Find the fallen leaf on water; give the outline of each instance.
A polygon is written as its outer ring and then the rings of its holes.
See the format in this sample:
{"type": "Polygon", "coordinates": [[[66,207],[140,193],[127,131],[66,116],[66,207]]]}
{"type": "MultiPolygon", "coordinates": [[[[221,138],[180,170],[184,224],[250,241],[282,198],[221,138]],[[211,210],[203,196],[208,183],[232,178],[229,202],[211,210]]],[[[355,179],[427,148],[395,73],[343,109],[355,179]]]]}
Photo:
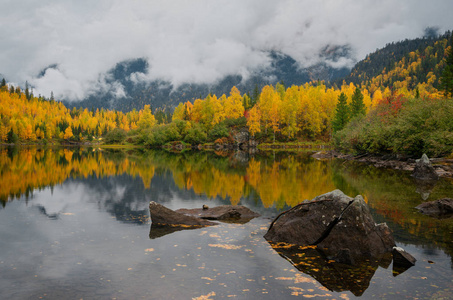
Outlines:
{"type": "Polygon", "coordinates": [[[289,277],[277,277],[274,279],[279,280],[292,280],[295,278],[289,277]]]}
{"type": "Polygon", "coordinates": [[[350,299],[347,294],[341,294],[340,297],[341,298],[345,300],[350,300],[350,299]]]}
{"type": "Polygon", "coordinates": [[[235,250],[240,249],[244,246],[240,246],[225,244],[209,244],[210,247],[215,247],[227,249],[231,250],[231,249],[235,250]]]}
{"type": "Polygon", "coordinates": [[[192,300],[209,300],[213,298],[209,298],[216,295],[216,293],[214,292],[212,292],[206,295],[202,295],[198,297],[193,297],[192,300]]]}
{"type": "Polygon", "coordinates": [[[149,248],[145,249],[145,252],[153,252],[154,250],[154,248],[149,248]]]}
{"type": "Polygon", "coordinates": [[[216,280],[208,277],[207,277],[201,277],[201,279],[212,281],[216,280]]]}

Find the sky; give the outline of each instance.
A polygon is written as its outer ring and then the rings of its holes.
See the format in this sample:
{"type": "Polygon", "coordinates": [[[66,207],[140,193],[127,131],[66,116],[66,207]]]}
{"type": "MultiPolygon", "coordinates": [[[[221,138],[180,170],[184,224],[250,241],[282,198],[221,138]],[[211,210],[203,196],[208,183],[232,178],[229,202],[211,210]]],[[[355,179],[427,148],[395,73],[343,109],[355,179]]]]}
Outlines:
{"type": "Polygon", "coordinates": [[[147,59],[149,66],[148,74],[135,74],[130,79],[138,81],[164,80],[172,83],[175,87],[183,83],[213,83],[227,75],[241,74],[245,79],[254,71],[270,67],[269,51],[275,51],[291,56],[301,68],[310,67],[322,61],[334,67],[350,67],[370,53],[390,42],[423,36],[426,27],[436,27],[440,33],[453,29],[453,1],[449,0],[297,0],[173,0],[169,1],[119,0],[1,0],[0,21],[0,74],[10,83],[23,86],[26,80],[33,88],[34,94],[49,97],[52,90],[57,99],[80,100],[95,92],[114,89],[119,97],[125,94],[119,83],[108,83],[108,72],[119,62],[139,58],[147,59]],[[335,46],[346,46],[350,48],[351,57],[328,62],[320,55],[324,49],[335,46]]]}

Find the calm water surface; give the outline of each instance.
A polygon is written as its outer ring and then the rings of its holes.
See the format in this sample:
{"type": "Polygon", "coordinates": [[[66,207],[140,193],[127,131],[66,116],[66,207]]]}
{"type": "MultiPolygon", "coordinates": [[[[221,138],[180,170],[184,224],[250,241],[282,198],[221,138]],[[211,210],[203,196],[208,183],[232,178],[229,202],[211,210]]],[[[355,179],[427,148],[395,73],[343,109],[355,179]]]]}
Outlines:
{"type": "MultiPolygon", "coordinates": [[[[181,154],[158,151],[79,149],[0,149],[0,299],[288,299],[298,297],[321,299],[350,299],[359,297],[363,299],[448,299],[453,293],[453,219],[439,220],[420,215],[414,208],[418,203],[453,196],[452,180],[441,180],[434,186],[422,188],[406,173],[339,161],[316,161],[306,153],[269,153],[251,158],[239,153],[188,152],[181,154]],[[337,280],[331,276],[320,275],[319,267],[310,258],[302,262],[308,266],[301,272],[275,251],[263,237],[273,217],[302,201],[330,191],[338,187],[351,197],[361,193],[370,206],[376,222],[386,222],[393,231],[397,245],[403,247],[418,260],[415,266],[398,275],[392,271],[393,265],[368,266],[367,271],[359,270],[348,279],[337,280]],[[263,215],[245,224],[221,224],[212,227],[168,233],[152,230],[148,207],[149,201],[156,201],[170,208],[197,208],[203,205],[242,204],[263,215]]],[[[340,269],[338,275],[353,271],[340,269]]]]}

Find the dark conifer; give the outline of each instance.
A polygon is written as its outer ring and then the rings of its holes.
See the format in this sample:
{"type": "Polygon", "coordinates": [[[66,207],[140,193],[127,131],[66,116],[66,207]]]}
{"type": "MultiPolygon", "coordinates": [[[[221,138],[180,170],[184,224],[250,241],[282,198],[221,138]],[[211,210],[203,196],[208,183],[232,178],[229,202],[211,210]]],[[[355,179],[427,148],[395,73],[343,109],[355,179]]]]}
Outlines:
{"type": "Polygon", "coordinates": [[[451,46],[450,49],[445,61],[445,66],[442,74],[441,79],[440,89],[443,91],[446,98],[453,97],[453,49],[451,46]]]}
{"type": "Polygon", "coordinates": [[[350,117],[350,113],[348,104],[347,103],[347,96],[343,93],[341,93],[338,98],[338,101],[336,109],[335,115],[332,122],[332,127],[335,133],[336,132],[342,130],[346,125],[349,121],[350,117]]]}
{"type": "Polygon", "coordinates": [[[365,115],[366,113],[366,107],[363,101],[364,96],[363,95],[360,89],[357,87],[354,92],[351,99],[351,118],[353,118],[359,115],[365,115]]]}

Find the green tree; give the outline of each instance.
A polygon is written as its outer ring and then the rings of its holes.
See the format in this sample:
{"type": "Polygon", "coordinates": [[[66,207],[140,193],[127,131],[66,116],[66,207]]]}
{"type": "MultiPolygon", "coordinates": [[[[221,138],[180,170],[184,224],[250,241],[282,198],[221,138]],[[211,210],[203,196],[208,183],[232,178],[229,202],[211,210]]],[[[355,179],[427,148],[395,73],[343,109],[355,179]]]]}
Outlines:
{"type": "Polygon", "coordinates": [[[360,89],[357,87],[354,92],[352,96],[350,106],[351,106],[350,113],[351,118],[353,118],[360,115],[365,115],[366,113],[366,107],[363,101],[364,96],[363,95],[360,89]]]}
{"type": "Polygon", "coordinates": [[[350,117],[350,113],[348,104],[347,103],[347,96],[343,93],[341,93],[338,98],[338,101],[334,117],[332,121],[332,127],[335,133],[336,132],[342,130],[349,121],[350,117]]]}
{"type": "Polygon", "coordinates": [[[120,128],[116,128],[111,131],[110,131],[105,135],[104,142],[107,144],[122,144],[126,138],[127,134],[126,131],[120,128]]]}
{"type": "Polygon", "coordinates": [[[453,46],[451,46],[449,50],[449,52],[445,60],[445,65],[444,69],[442,73],[441,80],[440,89],[443,91],[446,98],[453,97],[453,46]]]}
{"type": "Polygon", "coordinates": [[[15,132],[14,133],[12,129],[8,132],[7,137],[8,144],[9,143],[17,143],[19,140],[19,138],[15,132]]]}

